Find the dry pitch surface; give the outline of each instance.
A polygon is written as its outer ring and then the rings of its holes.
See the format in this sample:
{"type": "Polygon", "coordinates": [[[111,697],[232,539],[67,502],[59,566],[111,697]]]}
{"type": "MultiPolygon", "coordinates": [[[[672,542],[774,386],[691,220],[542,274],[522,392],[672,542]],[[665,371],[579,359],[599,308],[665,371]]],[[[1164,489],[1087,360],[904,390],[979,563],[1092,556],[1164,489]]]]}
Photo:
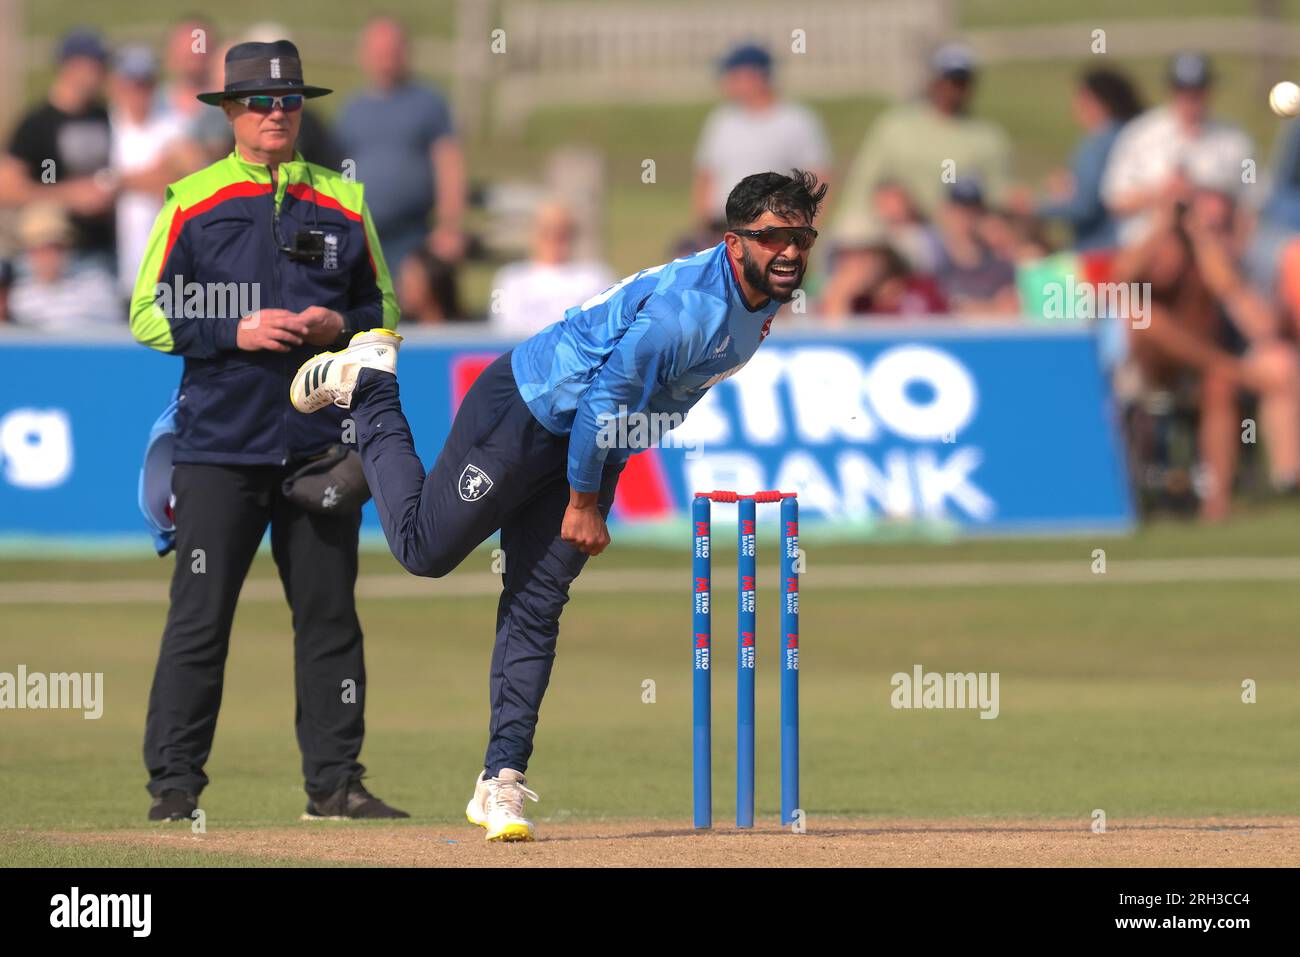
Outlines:
{"type": "Polygon", "coordinates": [[[10,833],[9,838],[63,845],[168,850],[194,853],[223,852],[281,861],[368,866],[738,866],[1295,866],[1300,860],[1300,817],[1243,819],[1158,819],[1112,822],[1105,833],[1093,833],[1087,822],[1039,820],[982,820],[828,819],[799,836],[770,826],[743,833],[726,824],[703,834],[664,820],[542,824],[538,842],[510,845],[488,844],[470,826],[406,826],[309,823],[287,828],[214,831],[201,835],[163,826],[151,831],[10,833]]]}

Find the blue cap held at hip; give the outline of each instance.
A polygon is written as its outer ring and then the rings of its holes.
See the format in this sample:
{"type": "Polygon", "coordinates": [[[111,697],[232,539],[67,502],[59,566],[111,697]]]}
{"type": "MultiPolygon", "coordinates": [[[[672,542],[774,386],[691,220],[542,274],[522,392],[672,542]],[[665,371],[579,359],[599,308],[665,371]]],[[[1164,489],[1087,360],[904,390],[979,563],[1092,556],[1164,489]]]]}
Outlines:
{"type": "Polygon", "coordinates": [[[151,428],[139,477],[138,490],[138,503],[153,538],[155,550],[161,558],[174,548],[176,530],[172,509],[172,479],[175,432],[175,418],[178,405],[178,391],[174,390],[170,402],[151,428]]]}

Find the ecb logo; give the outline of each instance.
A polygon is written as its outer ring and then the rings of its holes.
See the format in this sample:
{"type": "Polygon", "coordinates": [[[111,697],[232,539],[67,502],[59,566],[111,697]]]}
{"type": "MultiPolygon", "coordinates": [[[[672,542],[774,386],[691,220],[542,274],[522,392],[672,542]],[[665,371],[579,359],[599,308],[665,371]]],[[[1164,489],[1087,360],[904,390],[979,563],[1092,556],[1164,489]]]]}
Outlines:
{"type": "Polygon", "coordinates": [[[463,501],[472,502],[481,498],[493,487],[493,482],[483,470],[472,464],[468,464],[459,479],[459,494],[463,501]]]}

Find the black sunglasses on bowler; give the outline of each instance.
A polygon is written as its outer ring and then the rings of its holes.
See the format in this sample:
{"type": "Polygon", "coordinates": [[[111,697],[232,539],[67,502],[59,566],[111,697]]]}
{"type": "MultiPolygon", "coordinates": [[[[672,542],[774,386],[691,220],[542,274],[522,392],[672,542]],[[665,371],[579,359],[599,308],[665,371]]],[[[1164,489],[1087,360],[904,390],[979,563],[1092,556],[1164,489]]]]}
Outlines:
{"type": "Polygon", "coordinates": [[[730,230],[737,235],[753,239],[766,248],[779,250],[785,248],[792,242],[801,250],[807,250],[812,247],[818,236],[818,231],[810,226],[800,226],[798,227],[767,227],[757,230],[738,229],[730,230]]]}

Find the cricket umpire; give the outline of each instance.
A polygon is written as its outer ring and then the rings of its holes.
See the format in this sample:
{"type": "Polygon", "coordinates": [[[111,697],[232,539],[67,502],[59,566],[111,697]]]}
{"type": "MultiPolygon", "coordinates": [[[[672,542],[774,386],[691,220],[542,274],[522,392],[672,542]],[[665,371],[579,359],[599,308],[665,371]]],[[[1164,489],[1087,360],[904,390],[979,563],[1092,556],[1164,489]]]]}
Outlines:
{"type": "Polygon", "coordinates": [[[149,241],[131,302],[131,331],[141,344],[185,359],[175,412],[172,481],[176,555],[168,613],[148,707],[144,747],[153,820],[187,820],[208,780],[205,771],[217,722],[232,621],[241,587],[269,524],[273,556],[293,615],[296,723],[310,818],[387,818],[408,816],[370,795],[360,782],[366,684],[362,637],[354,596],[361,505],[366,495],[343,411],[310,418],[293,413],[288,392],[293,373],[310,356],[364,330],[395,327],[398,315],[392,284],[359,184],[305,160],[295,149],[304,100],[332,92],[305,84],[298,49],[283,41],[237,44],[226,54],[224,90],[198,95],[202,102],[223,109],[234,131],[235,149],[226,157],[170,186],[149,241]]]}

